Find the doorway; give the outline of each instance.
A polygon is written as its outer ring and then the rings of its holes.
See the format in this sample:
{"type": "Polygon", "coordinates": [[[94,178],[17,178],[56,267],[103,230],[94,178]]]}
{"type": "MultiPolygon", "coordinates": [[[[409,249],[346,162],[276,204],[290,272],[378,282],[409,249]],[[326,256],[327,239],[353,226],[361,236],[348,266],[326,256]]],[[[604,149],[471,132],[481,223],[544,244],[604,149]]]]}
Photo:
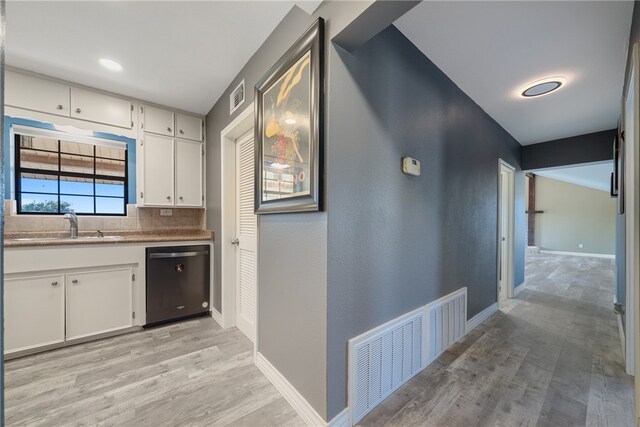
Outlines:
{"type": "Polygon", "coordinates": [[[498,190],[498,269],[497,294],[498,308],[508,298],[513,298],[514,276],[513,266],[514,234],[514,194],[515,168],[504,161],[499,159],[498,190]]]}
{"type": "Polygon", "coordinates": [[[221,312],[213,315],[223,328],[237,326],[255,345],[257,338],[258,289],[257,271],[258,263],[257,240],[259,224],[254,213],[254,151],[253,118],[254,108],[252,103],[233,120],[221,133],[221,155],[220,159],[221,175],[221,223],[220,238],[221,312]]]}

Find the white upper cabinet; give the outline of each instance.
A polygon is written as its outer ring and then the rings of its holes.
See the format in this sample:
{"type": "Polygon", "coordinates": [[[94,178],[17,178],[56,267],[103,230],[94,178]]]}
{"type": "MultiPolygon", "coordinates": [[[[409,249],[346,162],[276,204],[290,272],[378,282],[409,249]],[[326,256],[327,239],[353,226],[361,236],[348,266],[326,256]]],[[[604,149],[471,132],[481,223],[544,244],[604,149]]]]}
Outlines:
{"type": "Polygon", "coordinates": [[[156,107],[146,106],[142,106],[143,124],[143,131],[168,136],[174,136],[174,112],[156,107]]]}
{"type": "Polygon", "coordinates": [[[187,139],[197,141],[203,141],[203,120],[198,117],[177,113],[176,116],[176,137],[183,139],[187,139]]]}
{"type": "Polygon", "coordinates": [[[132,103],[128,100],[78,88],[71,87],[71,117],[83,120],[106,124],[119,127],[131,129],[133,124],[132,121],[132,103]]]}
{"type": "Polygon", "coordinates": [[[174,206],[174,140],[170,138],[153,135],[149,134],[145,134],[143,142],[143,159],[142,172],[143,180],[141,192],[141,197],[142,205],[151,206],[174,206]]]}
{"type": "Polygon", "coordinates": [[[180,140],[176,140],[175,144],[176,156],[176,183],[175,187],[176,191],[176,206],[193,207],[200,207],[203,203],[203,144],[195,142],[180,140]]]}
{"type": "Polygon", "coordinates": [[[70,87],[67,85],[48,80],[17,73],[7,69],[5,76],[5,104],[10,106],[69,117],[70,112],[70,87]]]}

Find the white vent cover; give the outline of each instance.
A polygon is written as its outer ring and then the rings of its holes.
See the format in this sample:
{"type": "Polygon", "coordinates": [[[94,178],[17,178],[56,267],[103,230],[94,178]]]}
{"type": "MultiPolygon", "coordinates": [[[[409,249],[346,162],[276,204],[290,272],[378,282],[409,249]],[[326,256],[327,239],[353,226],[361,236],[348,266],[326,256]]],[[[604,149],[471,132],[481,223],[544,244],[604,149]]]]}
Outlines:
{"type": "Polygon", "coordinates": [[[425,313],[427,334],[427,352],[428,357],[427,364],[431,363],[449,347],[459,340],[465,333],[466,320],[467,288],[465,287],[429,304],[425,307],[426,315],[425,313]]]}
{"type": "Polygon", "coordinates": [[[244,103],[245,99],[245,83],[244,78],[238,86],[234,89],[230,95],[230,115],[235,111],[244,103]]]}
{"type": "Polygon", "coordinates": [[[391,321],[383,325],[365,333],[349,341],[349,405],[351,412],[351,424],[355,424],[383,400],[423,368],[423,318],[424,310],[421,308],[391,321]]]}

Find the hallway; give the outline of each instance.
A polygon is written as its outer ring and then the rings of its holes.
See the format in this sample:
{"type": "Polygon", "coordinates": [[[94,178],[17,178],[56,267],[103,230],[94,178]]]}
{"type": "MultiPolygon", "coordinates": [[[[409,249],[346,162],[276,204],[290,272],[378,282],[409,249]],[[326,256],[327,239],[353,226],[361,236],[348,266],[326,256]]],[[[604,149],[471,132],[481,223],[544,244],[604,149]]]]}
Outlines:
{"type": "Polygon", "coordinates": [[[633,378],[625,374],[621,345],[612,302],[614,287],[614,261],[609,259],[535,254],[528,254],[526,268],[526,288],[501,311],[472,331],[431,365],[398,390],[359,423],[363,426],[406,426],[410,425],[485,426],[633,426],[633,378]]]}

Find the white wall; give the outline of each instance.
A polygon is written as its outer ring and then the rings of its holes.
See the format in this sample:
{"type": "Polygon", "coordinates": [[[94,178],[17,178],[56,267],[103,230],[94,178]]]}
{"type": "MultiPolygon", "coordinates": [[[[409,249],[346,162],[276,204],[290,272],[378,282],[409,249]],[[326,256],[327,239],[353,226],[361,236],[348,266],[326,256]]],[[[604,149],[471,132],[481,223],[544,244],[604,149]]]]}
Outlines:
{"type": "Polygon", "coordinates": [[[615,251],[615,226],[616,206],[615,199],[611,198],[608,192],[568,183],[544,177],[537,175],[536,180],[536,209],[545,212],[536,216],[536,241],[541,248],[547,250],[607,254],[613,255],[615,251]],[[583,244],[583,248],[579,248],[579,244],[583,244]]]}

